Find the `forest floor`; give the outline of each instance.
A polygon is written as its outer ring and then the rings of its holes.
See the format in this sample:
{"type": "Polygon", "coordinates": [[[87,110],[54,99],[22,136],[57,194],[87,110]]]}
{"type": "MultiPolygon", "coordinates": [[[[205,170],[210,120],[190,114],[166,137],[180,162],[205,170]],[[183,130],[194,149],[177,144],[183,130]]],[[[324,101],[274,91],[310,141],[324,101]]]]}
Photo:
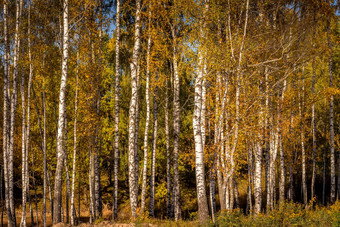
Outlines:
{"type": "MultiPolygon", "coordinates": [[[[197,220],[197,217],[190,219],[176,222],[172,220],[149,218],[144,218],[140,217],[136,221],[132,222],[130,218],[130,213],[127,208],[120,210],[117,222],[112,222],[112,210],[104,206],[103,213],[103,217],[98,220],[96,220],[94,224],[89,224],[89,211],[87,211],[85,206],[81,211],[78,226],[83,227],[102,227],[106,226],[111,227],[128,227],[132,226],[149,227],[161,226],[168,227],[176,226],[191,227],[208,226],[206,227],[227,226],[283,226],[321,226],[325,227],[330,226],[340,226],[340,199],[332,205],[324,206],[320,206],[316,204],[305,207],[302,204],[289,202],[284,203],[280,206],[276,206],[273,211],[269,211],[258,215],[245,215],[242,210],[236,209],[230,212],[217,212],[214,223],[210,220],[201,226],[197,220]]],[[[22,209],[16,209],[17,227],[20,223],[22,209]]],[[[52,226],[52,221],[51,214],[49,211],[46,218],[47,220],[47,226],[52,226]]],[[[32,226],[30,211],[27,211],[27,226],[32,226]]],[[[39,226],[42,226],[42,213],[39,208],[38,214],[39,226]]],[[[55,227],[70,227],[71,225],[63,223],[58,223],[55,227]]],[[[5,213],[3,219],[3,226],[7,226],[7,219],[5,213]]],[[[35,208],[33,213],[36,227],[37,226],[35,208]]],[[[67,222],[65,216],[63,222],[67,222]]]]}

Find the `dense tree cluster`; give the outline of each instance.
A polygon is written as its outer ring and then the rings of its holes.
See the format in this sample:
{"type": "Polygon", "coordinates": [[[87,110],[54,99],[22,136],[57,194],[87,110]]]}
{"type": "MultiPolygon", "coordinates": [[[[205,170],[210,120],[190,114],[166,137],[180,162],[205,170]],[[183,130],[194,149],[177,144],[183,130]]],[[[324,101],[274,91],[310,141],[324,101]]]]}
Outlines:
{"type": "Polygon", "coordinates": [[[199,221],[214,220],[217,212],[228,212],[234,209],[242,209],[245,214],[257,214],[271,210],[287,201],[301,202],[306,208],[317,204],[330,205],[340,198],[340,89],[340,48],[339,1],[277,0],[200,0],[115,0],[44,0],[1,0],[1,82],[3,89],[0,98],[2,102],[1,172],[0,189],[2,213],[6,215],[9,226],[16,226],[16,214],[21,217],[20,226],[26,226],[27,216],[36,224],[41,218],[45,227],[50,217],[53,223],[66,222],[76,226],[82,213],[89,212],[90,223],[103,217],[103,210],[110,208],[113,220],[123,219],[127,209],[132,220],[148,216],[178,220],[197,216],[199,221]],[[30,212],[26,215],[26,205],[30,212]]]}

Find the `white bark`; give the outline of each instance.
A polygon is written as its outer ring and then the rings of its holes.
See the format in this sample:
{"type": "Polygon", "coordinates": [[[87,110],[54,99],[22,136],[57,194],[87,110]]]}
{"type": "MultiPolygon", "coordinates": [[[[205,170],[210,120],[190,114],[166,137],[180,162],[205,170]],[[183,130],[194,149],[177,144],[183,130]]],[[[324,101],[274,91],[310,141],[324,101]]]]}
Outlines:
{"type": "Polygon", "coordinates": [[[179,142],[180,128],[180,102],[179,98],[180,90],[180,86],[178,70],[177,48],[176,27],[175,23],[172,28],[173,44],[173,59],[172,57],[173,65],[173,72],[174,76],[173,81],[174,96],[173,103],[173,128],[174,132],[173,134],[174,138],[173,149],[173,169],[174,173],[173,180],[173,190],[174,206],[174,210],[175,222],[182,218],[181,217],[180,193],[179,177],[178,164],[179,142]]]}
{"type": "MultiPolygon", "coordinates": [[[[145,92],[146,104],[146,119],[144,137],[144,146],[143,144],[144,150],[143,171],[142,183],[141,204],[141,214],[143,214],[145,209],[146,186],[147,182],[147,171],[148,151],[148,133],[149,129],[150,113],[150,98],[149,94],[150,68],[150,58],[151,38],[151,8],[150,7],[149,9],[149,21],[147,49],[147,58],[146,79],[145,92]]],[[[152,4],[149,4],[149,8],[151,5],[152,4]]]]}
{"type": "Polygon", "coordinates": [[[75,225],[77,224],[77,220],[75,206],[74,201],[75,181],[76,169],[76,165],[77,145],[77,122],[78,102],[78,80],[79,68],[78,70],[79,64],[79,52],[77,52],[77,70],[76,75],[75,102],[74,122],[74,133],[73,150],[73,154],[72,173],[72,182],[71,197],[70,201],[71,205],[71,225],[75,225]]]}
{"type": "Polygon", "coordinates": [[[140,52],[141,39],[140,35],[141,23],[141,0],[137,0],[136,5],[135,29],[134,40],[134,45],[133,49],[132,60],[130,64],[131,72],[131,98],[129,112],[128,140],[128,150],[129,172],[129,189],[131,212],[132,217],[134,220],[137,216],[138,188],[137,181],[136,157],[135,154],[136,127],[136,117],[137,109],[136,111],[138,92],[138,64],[140,52]]]}
{"type": "Polygon", "coordinates": [[[116,19],[116,45],[115,68],[116,66],[115,72],[116,76],[115,81],[115,130],[114,153],[114,181],[113,204],[113,219],[115,220],[117,219],[118,199],[118,183],[119,161],[119,100],[120,78],[120,72],[119,74],[120,67],[120,63],[119,59],[120,53],[120,0],[117,0],[116,19]]]}
{"type": "MultiPolygon", "coordinates": [[[[157,101],[158,93],[158,87],[156,86],[154,91],[153,104],[153,140],[152,145],[151,162],[151,166],[150,185],[150,199],[149,214],[150,216],[154,216],[154,208],[155,188],[155,184],[156,164],[156,151],[157,145],[158,125],[158,105],[157,101]]],[[[158,74],[156,74],[156,83],[157,85],[158,78],[158,74]]]]}
{"type": "Polygon", "coordinates": [[[8,198],[5,198],[9,200],[9,204],[10,214],[8,216],[11,221],[9,221],[9,225],[13,224],[15,227],[16,223],[15,209],[13,189],[14,187],[14,172],[13,165],[14,143],[15,120],[17,101],[17,84],[19,69],[18,70],[19,65],[20,49],[20,36],[19,32],[20,32],[22,5],[22,0],[16,2],[16,14],[15,31],[15,35],[13,63],[13,86],[12,93],[10,99],[10,121],[9,125],[10,129],[9,140],[9,148],[7,152],[8,154],[7,158],[8,178],[8,198]]]}
{"type": "MultiPolygon", "coordinates": [[[[330,129],[329,127],[330,133],[330,160],[331,168],[330,166],[331,172],[331,182],[330,199],[331,203],[335,202],[336,187],[335,170],[335,156],[334,129],[334,96],[335,95],[331,94],[330,101],[329,117],[330,121],[329,126],[330,124],[330,129]]],[[[328,25],[328,31],[327,35],[328,41],[328,47],[330,52],[329,61],[329,87],[333,89],[333,75],[332,48],[330,38],[330,25],[328,25]]]]}
{"type": "MultiPolygon", "coordinates": [[[[8,166],[9,144],[9,117],[8,113],[9,109],[9,94],[8,92],[10,84],[9,83],[9,59],[8,32],[7,22],[8,12],[8,4],[7,0],[4,0],[3,4],[3,8],[4,40],[4,79],[3,96],[4,100],[3,115],[3,160],[4,178],[5,186],[4,184],[5,192],[5,199],[7,214],[8,217],[11,217],[11,211],[9,203],[9,192],[8,187],[9,183],[8,170],[8,166]]],[[[8,226],[15,226],[11,218],[8,218],[8,226]]]]}
{"type": "Polygon", "coordinates": [[[66,106],[66,102],[65,98],[67,81],[67,73],[68,51],[69,34],[68,23],[68,0],[64,0],[63,7],[63,43],[62,68],[61,83],[60,87],[59,102],[58,128],[57,131],[57,162],[55,182],[54,189],[54,196],[53,223],[56,224],[61,222],[61,213],[62,183],[62,177],[65,154],[63,148],[62,140],[64,127],[65,117],[64,115],[66,106]]]}
{"type": "Polygon", "coordinates": [[[21,91],[22,111],[22,214],[20,226],[26,226],[26,210],[27,194],[27,190],[26,185],[27,187],[26,181],[27,177],[26,176],[26,164],[27,166],[26,159],[26,146],[25,148],[26,142],[26,118],[25,103],[25,99],[24,82],[25,78],[23,73],[21,80],[21,91]]]}
{"type": "MultiPolygon", "coordinates": [[[[208,206],[206,194],[205,181],[204,154],[205,131],[204,126],[205,121],[202,119],[205,117],[203,112],[205,104],[203,104],[205,98],[203,98],[204,92],[204,83],[205,77],[204,73],[206,72],[205,67],[206,67],[204,58],[203,43],[198,51],[198,69],[197,76],[194,83],[194,108],[193,125],[195,148],[195,161],[196,183],[197,192],[198,210],[198,217],[201,223],[208,219],[208,206]]],[[[200,29],[201,43],[205,37],[205,16],[208,9],[208,4],[204,2],[204,11],[200,29]]]]}

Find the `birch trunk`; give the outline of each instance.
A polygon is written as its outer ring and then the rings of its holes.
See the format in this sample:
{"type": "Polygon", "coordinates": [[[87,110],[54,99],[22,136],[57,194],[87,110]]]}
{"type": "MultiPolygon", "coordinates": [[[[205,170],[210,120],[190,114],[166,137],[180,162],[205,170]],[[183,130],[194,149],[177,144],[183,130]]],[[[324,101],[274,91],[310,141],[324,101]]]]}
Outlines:
{"type": "Polygon", "coordinates": [[[173,134],[174,138],[173,149],[173,172],[174,170],[173,183],[174,213],[175,221],[181,220],[181,215],[180,192],[179,178],[178,161],[179,146],[180,124],[180,102],[179,98],[180,90],[180,85],[178,71],[177,47],[176,24],[172,26],[173,48],[173,60],[172,58],[173,63],[174,83],[173,90],[174,88],[173,111],[173,129],[174,133],[173,134]]]}
{"type": "Polygon", "coordinates": [[[10,99],[10,121],[9,126],[10,130],[9,141],[9,146],[7,160],[8,158],[8,167],[7,165],[8,171],[8,196],[10,212],[8,216],[11,221],[9,221],[9,225],[13,224],[15,227],[16,223],[15,207],[14,200],[14,193],[13,189],[14,185],[14,172],[13,165],[14,143],[15,120],[17,101],[17,79],[19,71],[18,66],[19,68],[20,46],[20,40],[19,33],[21,17],[22,7],[22,0],[16,2],[16,13],[15,32],[14,53],[13,62],[13,88],[12,93],[10,99]]]}
{"type": "Polygon", "coordinates": [[[300,93],[300,97],[299,108],[301,123],[301,134],[300,132],[302,159],[301,163],[302,165],[302,184],[303,200],[305,207],[307,204],[307,193],[306,174],[306,162],[305,151],[305,147],[304,126],[304,68],[303,66],[302,81],[302,87],[300,93]]]}
{"type": "Polygon", "coordinates": [[[261,178],[262,172],[262,149],[261,145],[259,141],[256,141],[255,165],[254,182],[254,189],[255,205],[254,210],[255,208],[255,214],[259,214],[261,212],[262,196],[261,178]]]}
{"type": "MultiPolygon", "coordinates": [[[[323,181],[322,186],[323,184],[322,197],[322,204],[325,205],[326,205],[325,194],[325,190],[326,174],[326,150],[324,147],[323,151],[324,149],[323,156],[323,181]]],[[[325,132],[326,134],[326,129],[325,132]]]]}
{"type": "Polygon", "coordinates": [[[24,82],[25,78],[23,73],[22,75],[21,82],[21,91],[22,111],[22,214],[20,226],[26,226],[26,210],[27,194],[27,190],[26,185],[27,187],[26,181],[27,177],[26,176],[26,164],[27,166],[26,159],[26,146],[25,148],[26,142],[26,124],[25,99],[24,82]]]}
{"type": "Polygon", "coordinates": [[[64,161],[66,176],[66,223],[69,223],[69,208],[70,190],[70,180],[68,166],[68,160],[67,143],[68,138],[67,123],[67,115],[65,111],[65,119],[64,134],[65,132],[64,139],[64,149],[65,157],[64,161]]]}
{"type": "MultiPolygon", "coordinates": [[[[155,188],[156,160],[157,137],[158,133],[158,105],[157,101],[158,93],[158,88],[156,84],[156,86],[154,91],[153,104],[153,141],[152,146],[151,161],[151,165],[150,186],[150,199],[149,214],[152,218],[154,215],[154,206],[155,188]]],[[[158,73],[156,73],[156,80],[155,82],[157,85],[158,80],[158,73]]]]}
{"type": "Polygon", "coordinates": [[[115,76],[116,74],[115,83],[115,129],[114,135],[115,133],[114,148],[114,182],[113,203],[113,220],[117,220],[118,198],[118,183],[119,161],[119,100],[120,78],[120,72],[119,74],[120,67],[120,63],[119,59],[120,55],[120,0],[117,0],[116,3],[117,3],[116,14],[116,44],[115,69],[115,76]]]}
{"type": "Polygon", "coordinates": [[[130,64],[131,72],[131,88],[132,86],[131,94],[131,98],[129,112],[128,144],[129,176],[129,189],[131,212],[132,217],[134,220],[137,216],[138,188],[137,181],[136,157],[135,154],[136,127],[136,116],[137,110],[136,110],[138,95],[138,66],[140,51],[141,39],[140,41],[141,17],[141,0],[137,0],[136,5],[135,29],[134,40],[134,45],[132,57],[132,60],[130,64]]]}
{"type": "Polygon", "coordinates": [[[167,165],[166,169],[167,181],[167,217],[169,218],[173,216],[172,211],[172,206],[173,206],[171,198],[171,159],[170,146],[169,127],[169,112],[168,89],[168,80],[167,78],[166,85],[166,92],[165,97],[166,101],[165,106],[165,124],[166,144],[166,149],[167,165]]]}
{"type": "Polygon", "coordinates": [[[44,83],[43,98],[43,223],[44,227],[46,226],[46,200],[47,182],[47,157],[46,151],[47,153],[46,146],[46,100],[45,85],[44,83]]]}
{"type": "MultiPolygon", "coordinates": [[[[102,213],[101,196],[100,187],[101,189],[100,180],[100,162],[99,158],[100,156],[99,151],[100,153],[100,147],[101,143],[98,138],[99,136],[99,124],[98,119],[97,122],[95,134],[95,144],[94,163],[94,183],[95,203],[95,219],[102,217],[102,213]]],[[[96,96],[97,102],[97,120],[98,118],[99,119],[100,99],[100,95],[98,94],[97,98],[96,96]]]]}
{"type": "MultiPolygon", "coordinates": [[[[208,207],[206,194],[205,181],[204,158],[204,141],[202,133],[202,101],[203,103],[202,94],[202,85],[204,78],[204,67],[205,69],[203,51],[199,49],[198,69],[197,78],[196,76],[194,87],[195,92],[194,101],[194,107],[193,126],[195,146],[195,165],[197,194],[198,208],[198,217],[201,223],[208,219],[208,207]]],[[[203,37],[203,27],[201,24],[201,29],[200,33],[203,37]]]]}
{"type": "Polygon", "coordinates": [[[79,52],[77,52],[77,70],[76,75],[75,102],[74,122],[74,134],[73,151],[73,155],[72,174],[72,181],[71,198],[71,202],[70,200],[71,206],[71,225],[76,225],[77,223],[77,219],[74,201],[75,181],[76,169],[76,165],[77,145],[77,121],[78,101],[78,87],[79,61],[79,52]]]}
{"type": "Polygon", "coordinates": [[[91,225],[95,219],[95,213],[94,202],[95,204],[94,197],[94,161],[93,148],[94,140],[92,137],[92,144],[89,150],[89,184],[90,202],[90,219],[89,221],[91,225]]]}
{"type": "Polygon", "coordinates": [[[205,95],[205,82],[206,64],[204,58],[203,44],[205,37],[206,14],[208,10],[208,5],[204,0],[203,5],[204,9],[203,16],[201,20],[200,30],[201,44],[200,50],[198,50],[198,69],[197,76],[194,83],[194,110],[193,123],[195,155],[195,161],[196,183],[197,196],[198,206],[198,217],[200,222],[202,223],[207,220],[209,216],[207,199],[206,194],[205,179],[204,156],[205,129],[204,111],[205,107],[204,101],[206,97],[202,97],[205,95]]]}
{"type": "Polygon", "coordinates": [[[284,94],[286,89],[287,83],[286,79],[285,81],[284,79],[282,92],[280,95],[280,99],[278,115],[278,125],[279,133],[278,142],[278,146],[280,158],[280,167],[279,186],[279,203],[282,205],[285,199],[285,179],[286,175],[285,164],[285,160],[283,148],[282,126],[282,104],[284,100],[284,94]]]}
{"type": "Polygon", "coordinates": [[[249,214],[253,212],[252,195],[252,182],[253,174],[252,176],[253,170],[253,158],[252,151],[249,145],[248,145],[249,147],[247,148],[248,154],[247,158],[248,164],[248,184],[247,197],[247,201],[246,214],[249,214]]]}
{"type": "MultiPolygon", "coordinates": [[[[313,100],[312,107],[312,140],[313,148],[312,167],[312,173],[311,192],[311,199],[313,199],[315,195],[315,189],[316,171],[316,149],[317,145],[316,140],[316,132],[315,113],[315,104],[313,100]]],[[[312,78],[312,89],[313,99],[315,99],[315,76],[316,72],[315,65],[315,57],[313,57],[312,68],[313,73],[312,78]]]]}
{"type": "Polygon", "coordinates": [[[53,224],[57,224],[57,223],[61,222],[61,209],[62,203],[61,205],[62,191],[62,177],[63,169],[65,154],[63,150],[63,146],[62,141],[65,118],[64,114],[66,106],[66,102],[65,97],[67,81],[67,73],[68,51],[68,43],[69,39],[68,26],[68,0],[64,0],[63,7],[63,43],[62,72],[59,99],[59,114],[58,119],[57,142],[57,164],[55,176],[54,195],[53,224]]]}
{"type": "MultiPolygon", "coordinates": [[[[330,161],[331,167],[330,165],[331,173],[331,183],[330,198],[330,202],[333,203],[335,202],[336,187],[335,170],[335,150],[334,145],[335,147],[334,138],[334,96],[335,95],[331,94],[330,99],[329,120],[330,118],[330,161]]],[[[328,25],[328,30],[327,34],[328,42],[328,47],[330,52],[329,61],[329,87],[333,89],[333,75],[332,48],[330,38],[330,25],[328,25]]]]}
{"type": "Polygon", "coordinates": [[[8,220],[8,225],[13,226],[15,225],[13,221],[9,201],[9,176],[8,167],[9,145],[9,127],[10,129],[8,110],[9,112],[9,95],[8,91],[10,86],[9,69],[9,59],[8,32],[7,24],[8,10],[8,4],[7,0],[4,0],[3,5],[3,12],[4,34],[4,75],[3,98],[4,102],[3,113],[3,165],[4,175],[5,201],[8,220]]]}
{"type": "MultiPolygon", "coordinates": [[[[142,182],[141,203],[141,214],[144,214],[145,206],[146,189],[147,183],[147,173],[148,151],[148,133],[149,129],[150,113],[150,99],[149,95],[150,67],[150,59],[151,37],[151,23],[151,8],[149,8],[148,35],[147,50],[147,59],[146,80],[145,96],[146,100],[146,119],[144,135],[144,146],[143,144],[144,149],[143,170],[142,182]]],[[[149,7],[151,7],[151,5],[149,2],[149,7]]]]}

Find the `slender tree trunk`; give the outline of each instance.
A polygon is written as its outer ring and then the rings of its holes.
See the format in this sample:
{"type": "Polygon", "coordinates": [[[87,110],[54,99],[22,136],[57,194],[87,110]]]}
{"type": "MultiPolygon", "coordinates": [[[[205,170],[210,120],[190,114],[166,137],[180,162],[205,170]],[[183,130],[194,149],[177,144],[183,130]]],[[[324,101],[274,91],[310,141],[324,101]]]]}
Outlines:
{"type": "MultiPolygon", "coordinates": [[[[316,149],[317,145],[316,140],[316,131],[315,112],[315,101],[313,100],[312,107],[312,136],[313,150],[312,169],[312,173],[311,192],[311,199],[313,199],[315,195],[315,189],[316,171],[316,149]]],[[[312,68],[313,72],[312,79],[312,88],[313,98],[314,100],[315,98],[315,76],[316,72],[315,65],[315,56],[313,57],[312,68]]]]}
{"type": "Polygon", "coordinates": [[[120,72],[119,74],[120,67],[120,63],[119,59],[120,53],[120,0],[117,0],[116,3],[117,3],[116,8],[116,43],[115,70],[115,110],[115,129],[114,135],[115,133],[114,146],[114,181],[113,204],[113,220],[117,220],[118,198],[118,184],[119,162],[119,100],[120,78],[120,72]]]}
{"type": "Polygon", "coordinates": [[[94,197],[94,157],[93,152],[94,138],[92,138],[92,144],[89,150],[89,184],[90,202],[90,224],[92,224],[95,219],[95,211],[94,202],[95,204],[94,197]]]}
{"type": "Polygon", "coordinates": [[[301,141],[301,146],[302,162],[301,160],[302,168],[302,184],[303,200],[305,207],[307,204],[307,193],[306,174],[306,162],[305,147],[304,126],[304,68],[303,66],[302,81],[302,90],[298,93],[300,93],[300,97],[299,108],[301,123],[301,135],[300,133],[301,141]]]}
{"type": "MultiPolygon", "coordinates": [[[[100,185],[100,162],[99,158],[100,144],[101,144],[98,138],[99,138],[99,120],[97,120],[95,134],[95,141],[94,166],[94,193],[95,199],[94,203],[95,207],[95,219],[102,217],[101,193],[100,190],[101,186],[100,185]]],[[[100,95],[98,94],[97,98],[96,96],[97,102],[97,108],[97,119],[99,119],[100,99],[100,95]]]]}
{"type": "MultiPolygon", "coordinates": [[[[330,107],[329,111],[330,125],[330,149],[331,179],[330,201],[330,203],[335,203],[336,192],[336,188],[335,169],[335,163],[334,132],[334,119],[333,121],[334,115],[334,98],[333,94],[331,94],[330,99],[330,107]]],[[[330,38],[330,26],[328,23],[328,30],[327,34],[328,42],[328,46],[330,54],[329,59],[329,87],[333,89],[333,75],[332,48],[330,38]]]]}
{"type": "Polygon", "coordinates": [[[172,206],[173,206],[171,198],[171,160],[170,145],[169,126],[169,110],[168,91],[168,78],[166,82],[165,107],[165,124],[166,144],[166,149],[167,165],[166,169],[167,181],[167,217],[170,218],[172,217],[172,206]]]}
{"type": "Polygon", "coordinates": [[[47,185],[49,194],[50,205],[51,211],[51,216],[53,222],[53,203],[52,192],[50,180],[50,175],[48,169],[46,168],[47,181],[47,185]]]}
{"type": "Polygon", "coordinates": [[[253,212],[252,195],[252,182],[253,174],[252,176],[253,170],[253,158],[252,151],[249,145],[248,146],[247,150],[248,152],[247,160],[248,162],[248,182],[247,199],[247,203],[246,214],[249,214],[253,212]]]}
{"type": "Polygon", "coordinates": [[[71,193],[70,180],[68,166],[68,153],[67,148],[68,132],[67,128],[68,128],[67,118],[67,114],[65,111],[65,118],[64,135],[64,149],[65,157],[64,161],[66,176],[66,223],[69,223],[70,220],[69,215],[69,201],[71,193]]]}
{"type": "Polygon", "coordinates": [[[151,7],[150,9],[151,5],[149,2],[149,11],[148,32],[147,53],[147,58],[146,79],[146,86],[145,90],[146,106],[146,119],[144,135],[144,149],[143,170],[142,182],[141,203],[141,214],[143,214],[145,210],[145,199],[146,195],[147,177],[147,173],[148,151],[148,133],[149,129],[150,113],[150,98],[149,94],[150,68],[150,59],[151,37],[151,7]]]}
{"type": "Polygon", "coordinates": [[[256,141],[255,156],[255,168],[254,183],[254,187],[255,207],[255,214],[259,214],[261,212],[262,196],[261,178],[262,172],[262,147],[259,141],[256,141]]]}
{"type": "Polygon", "coordinates": [[[102,53],[101,55],[102,47],[102,1],[100,0],[99,3],[99,38],[99,57],[98,55],[99,63],[98,61],[99,68],[99,72],[96,77],[96,79],[97,93],[95,97],[96,103],[96,113],[97,117],[95,133],[95,144],[94,165],[95,169],[94,170],[95,174],[94,178],[95,194],[95,218],[97,219],[102,217],[102,205],[101,188],[100,173],[101,175],[100,168],[100,153],[101,149],[100,132],[100,102],[101,98],[100,89],[101,77],[102,69],[101,71],[102,65],[102,53]]]}
{"type": "MultiPolygon", "coordinates": [[[[153,217],[154,215],[154,206],[155,188],[155,184],[156,164],[156,151],[157,145],[158,125],[158,105],[157,101],[158,93],[158,88],[156,84],[155,90],[154,88],[153,107],[153,141],[152,146],[151,161],[151,165],[150,186],[150,198],[149,215],[153,217]]],[[[155,82],[157,85],[158,80],[158,73],[156,73],[156,80],[155,82]]]]}
{"type": "Polygon", "coordinates": [[[131,86],[132,84],[131,98],[129,112],[128,145],[129,175],[129,189],[131,212],[132,217],[134,220],[137,216],[138,190],[137,179],[136,159],[135,152],[135,143],[137,135],[136,134],[136,115],[137,111],[136,108],[138,100],[138,72],[138,66],[140,51],[141,42],[140,38],[141,28],[141,0],[137,0],[136,5],[135,29],[134,40],[134,47],[133,49],[132,60],[130,64],[131,72],[131,86]]]}
{"type": "MultiPolygon", "coordinates": [[[[3,0],[3,20],[4,28],[3,32],[4,40],[4,56],[3,54],[4,62],[4,72],[3,79],[4,83],[3,88],[3,102],[4,100],[3,109],[3,164],[1,170],[1,184],[4,177],[5,198],[7,214],[8,217],[11,217],[8,197],[9,199],[8,188],[8,174],[7,169],[8,164],[7,160],[8,150],[8,126],[9,128],[8,121],[8,98],[9,100],[8,94],[9,80],[8,76],[9,72],[8,67],[9,69],[9,58],[8,37],[7,24],[8,8],[8,4],[7,0],[3,0]]],[[[3,210],[4,210],[2,194],[2,186],[1,189],[2,210],[1,219],[1,226],[3,226],[3,210]]],[[[13,227],[12,219],[8,219],[8,225],[13,227]]]]}
{"type": "Polygon", "coordinates": [[[46,155],[47,157],[46,151],[47,153],[46,146],[46,99],[45,86],[44,84],[43,97],[43,223],[44,227],[46,226],[46,200],[47,182],[47,159],[46,155]]]}
{"type": "Polygon", "coordinates": [[[26,185],[27,187],[26,181],[27,177],[26,176],[26,164],[27,166],[26,159],[26,146],[25,148],[26,142],[26,124],[25,99],[24,82],[25,78],[23,73],[22,75],[21,82],[21,91],[22,111],[22,213],[20,226],[26,226],[26,210],[27,194],[27,190],[26,185]]]}
{"type": "Polygon", "coordinates": [[[65,100],[67,80],[67,73],[68,51],[69,32],[68,25],[68,0],[64,0],[63,7],[63,43],[62,72],[59,99],[59,115],[58,119],[57,142],[57,164],[55,176],[54,195],[53,223],[56,224],[61,222],[61,211],[62,203],[61,205],[62,191],[62,177],[65,154],[62,145],[62,141],[65,118],[64,114],[66,106],[66,100],[65,100]]]}
{"type": "Polygon", "coordinates": [[[174,83],[173,90],[174,88],[173,111],[173,132],[174,137],[173,150],[173,169],[174,173],[173,180],[173,184],[174,212],[175,221],[181,220],[181,207],[180,200],[181,192],[180,194],[179,175],[178,165],[179,147],[180,123],[180,102],[179,97],[180,91],[180,87],[178,71],[177,47],[176,26],[175,23],[172,27],[173,47],[173,60],[172,58],[173,63],[174,83]]]}
{"type": "Polygon", "coordinates": [[[279,144],[280,162],[280,170],[279,187],[279,200],[280,204],[284,204],[283,203],[285,199],[285,180],[286,174],[285,165],[285,161],[283,147],[283,141],[282,135],[280,135],[279,140],[279,144]]]}
{"type": "Polygon", "coordinates": [[[76,75],[75,102],[74,122],[74,133],[73,152],[73,156],[72,175],[72,181],[71,198],[71,202],[70,200],[71,206],[71,225],[76,225],[77,223],[77,219],[74,201],[75,186],[76,166],[77,145],[77,121],[78,101],[78,86],[79,62],[79,52],[77,52],[77,70],[76,75]]]}
{"type": "Polygon", "coordinates": [[[8,214],[9,226],[16,226],[16,220],[14,198],[14,193],[13,189],[14,185],[14,172],[13,165],[14,143],[15,121],[16,110],[17,102],[17,84],[19,69],[18,70],[19,65],[20,49],[20,39],[19,35],[22,7],[22,0],[16,2],[16,13],[15,32],[15,36],[13,64],[13,88],[12,93],[10,99],[10,122],[9,126],[10,130],[9,139],[9,148],[7,152],[8,154],[7,158],[8,160],[8,167],[7,165],[8,171],[8,196],[5,201],[9,200],[9,207],[10,211],[8,214]]]}

